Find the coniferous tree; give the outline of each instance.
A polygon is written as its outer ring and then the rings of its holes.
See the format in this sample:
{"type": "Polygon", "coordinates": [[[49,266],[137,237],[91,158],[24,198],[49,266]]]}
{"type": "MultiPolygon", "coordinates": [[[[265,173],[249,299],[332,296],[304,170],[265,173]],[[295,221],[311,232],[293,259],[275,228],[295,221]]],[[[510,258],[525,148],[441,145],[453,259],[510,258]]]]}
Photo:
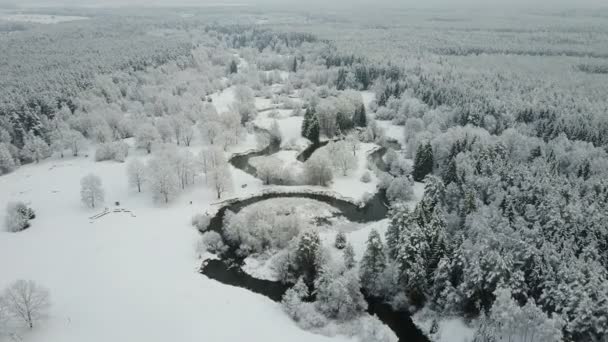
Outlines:
{"type": "Polygon", "coordinates": [[[314,115],[311,120],[309,124],[308,129],[305,136],[308,139],[314,144],[319,144],[320,140],[320,124],[317,115],[314,115]]]}
{"type": "Polygon", "coordinates": [[[433,151],[430,142],[426,142],[428,143],[419,145],[416,153],[413,171],[413,176],[415,181],[419,182],[423,181],[426,176],[432,173],[434,164],[433,151]]]}
{"type": "Polygon", "coordinates": [[[296,251],[296,260],[297,268],[306,282],[311,283],[315,278],[318,271],[318,254],[320,253],[321,245],[320,237],[317,231],[313,230],[309,230],[302,234],[299,239],[296,251]]]}
{"type": "Polygon", "coordinates": [[[294,57],[291,65],[290,71],[295,73],[296,71],[297,73],[298,66],[298,62],[296,57],[294,57]]]}
{"type": "Polygon", "coordinates": [[[355,111],[352,121],[356,127],[366,127],[367,125],[367,117],[365,107],[362,103],[355,111]]]}
{"type": "Polygon", "coordinates": [[[367,245],[366,250],[362,258],[359,269],[362,287],[370,294],[377,296],[379,287],[377,281],[380,275],[384,270],[386,266],[386,257],[384,247],[384,245],[378,232],[375,229],[371,231],[367,241],[367,245]]]}
{"type": "Polygon", "coordinates": [[[356,263],[355,258],[354,249],[351,243],[347,242],[343,252],[344,266],[345,264],[346,269],[351,269],[355,267],[356,263]]]}
{"type": "Polygon", "coordinates": [[[338,232],[336,236],[334,246],[338,249],[344,249],[347,243],[346,235],[342,232],[338,232]]]}
{"type": "Polygon", "coordinates": [[[238,65],[236,61],[234,60],[232,60],[230,64],[229,69],[230,74],[234,74],[238,73],[238,65]]]}
{"type": "Polygon", "coordinates": [[[407,228],[413,221],[413,216],[408,206],[403,203],[398,202],[393,204],[389,213],[390,223],[385,235],[387,246],[387,253],[391,259],[396,259],[398,250],[398,242],[402,230],[407,228]]]}
{"type": "Polygon", "coordinates": [[[338,72],[338,76],[336,80],[336,89],[341,91],[346,89],[347,72],[345,69],[341,68],[338,72]]]}
{"type": "Polygon", "coordinates": [[[310,107],[306,109],[303,120],[301,128],[301,134],[303,137],[307,137],[308,132],[310,124],[315,114],[314,108],[310,107]]]}

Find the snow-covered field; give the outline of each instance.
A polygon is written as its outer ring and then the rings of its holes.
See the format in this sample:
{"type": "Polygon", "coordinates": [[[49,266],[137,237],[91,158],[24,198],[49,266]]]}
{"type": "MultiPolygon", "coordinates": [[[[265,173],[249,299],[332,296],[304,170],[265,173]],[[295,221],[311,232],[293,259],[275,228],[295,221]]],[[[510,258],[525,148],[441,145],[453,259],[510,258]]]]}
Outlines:
{"type": "MultiPolygon", "coordinates": [[[[239,341],[284,341],[286,337],[295,341],[327,341],[327,338],[303,331],[282,312],[278,304],[242,289],[226,286],[200,275],[196,271],[199,264],[193,249],[199,235],[190,225],[190,219],[194,213],[205,211],[214,198],[209,189],[199,186],[183,194],[168,206],[154,204],[147,194],[139,194],[128,189],[124,164],[109,162],[96,163],[90,158],[54,159],[23,167],[13,173],[0,177],[0,208],[12,201],[21,200],[31,205],[38,213],[31,228],[20,233],[0,232],[0,287],[4,287],[17,278],[32,279],[49,288],[52,302],[51,316],[34,330],[24,334],[24,341],[66,342],[75,341],[239,341]],[[80,178],[92,171],[103,179],[107,205],[112,208],[115,201],[120,201],[120,207],[130,210],[134,215],[122,213],[110,214],[93,221],[88,218],[102,209],[90,210],[83,207],[79,197],[80,178]]],[[[4,211],[0,211],[0,220],[4,221],[4,211]]]]}
{"type": "Polygon", "coordinates": [[[90,19],[88,17],[74,16],[43,15],[39,14],[4,14],[0,13],[0,20],[10,21],[15,22],[29,22],[43,24],[55,24],[63,22],[82,20],[90,19]]]}

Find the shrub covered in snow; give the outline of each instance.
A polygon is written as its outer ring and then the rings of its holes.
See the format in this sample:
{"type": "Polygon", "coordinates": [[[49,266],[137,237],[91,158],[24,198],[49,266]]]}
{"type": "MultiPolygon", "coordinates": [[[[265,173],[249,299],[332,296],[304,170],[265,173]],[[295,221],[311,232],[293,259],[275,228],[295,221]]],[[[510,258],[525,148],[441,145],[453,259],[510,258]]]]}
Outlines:
{"type": "Polygon", "coordinates": [[[228,212],[225,218],[225,235],[229,243],[239,247],[239,254],[246,255],[264,251],[270,248],[284,248],[299,233],[301,226],[299,215],[292,208],[282,212],[271,210],[263,206],[235,214],[228,212]]]}
{"type": "Polygon", "coordinates": [[[210,215],[204,214],[198,214],[194,215],[191,222],[193,226],[197,228],[197,230],[201,231],[202,232],[206,231],[209,227],[210,222],[212,217],[210,215]]]}
{"type": "Polygon", "coordinates": [[[358,274],[353,269],[340,274],[326,265],[321,271],[319,277],[315,280],[316,302],[316,308],[327,317],[345,321],[355,318],[367,309],[367,304],[360,290],[361,287],[358,274]]]}
{"type": "Polygon", "coordinates": [[[347,241],[346,236],[343,232],[338,232],[335,239],[334,246],[338,249],[343,249],[346,245],[347,241]]]}
{"type": "Polygon", "coordinates": [[[30,226],[29,221],[35,218],[35,214],[33,210],[29,208],[22,202],[12,202],[8,204],[6,209],[5,226],[8,232],[18,232],[28,228],[30,226]]]}
{"type": "Polygon", "coordinates": [[[400,176],[402,177],[397,177],[393,179],[389,186],[387,190],[387,195],[388,199],[392,202],[399,201],[408,201],[412,200],[413,196],[413,190],[411,182],[406,176],[400,176]]]}
{"type": "Polygon", "coordinates": [[[205,232],[202,236],[197,249],[199,254],[206,252],[217,254],[222,254],[228,250],[228,247],[224,243],[222,238],[220,234],[214,231],[208,231],[210,232],[205,232]]]}
{"type": "Polygon", "coordinates": [[[361,177],[361,182],[366,183],[370,183],[371,181],[371,173],[368,171],[366,171],[361,177]]]}
{"type": "Polygon", "coordinates": [[[124,162],[128,154],[129,145],[121,141],[116,142],[102,143],[97,148],[95,154],[95,160],[99,162],[100,161],[112,160],[120,162],[124,162]]]}

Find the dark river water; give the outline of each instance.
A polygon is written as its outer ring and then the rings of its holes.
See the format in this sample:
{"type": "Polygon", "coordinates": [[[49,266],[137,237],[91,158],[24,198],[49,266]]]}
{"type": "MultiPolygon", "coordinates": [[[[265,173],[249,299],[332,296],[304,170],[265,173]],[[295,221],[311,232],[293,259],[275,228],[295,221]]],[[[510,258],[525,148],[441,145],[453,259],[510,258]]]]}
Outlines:
{"type": "MultiPolygon", "coordinates": [[[[269,193],[243,199],[236,199],[225,203],[211,220],[209,229],[223,234],[223,222],[226,211],[238,212],[248,206],[258,202],[274,198],[303,198],[312,199],[326,203],[339,210],[340,214],[352,222],[374,222],[386,218],[388,210],[384,191],[378,191],[373,198],[363,206],[359,206],[347,201],[326,195],[303,192],[283,193],[269,193]]],[[[228,285],[244,288],[255,293],[266,296],[274,301],[279,302],[289,285],[276,281],[258,279],[244,272],[241,267],[243,260],[237,257],[233,247],[224,256],[224,260],[206,260],[199,271],[209,278],[228,285]]],[[[408,312],[395,310],[378,298],[366,296],[369,313],[375,315],[384,323],[393,330],[401,342],[429,342],[429,340],[413,322],[408,312]]],[[[256,177],[256,170],[249,162],[250,158],[274,154],[280,150],[280,143],[272,143],[263,150],[236,156],[230,160],[230,164],[256,177]]],[[[382,158],[386,150],[385,146],[372,153],[369,158],[380,170],[384,171],[388,169],[382,158]]],[[[327,144],[326,142],[308,148],[298,156],[298,160],[304,162],[319,148],[327,144]]]]}

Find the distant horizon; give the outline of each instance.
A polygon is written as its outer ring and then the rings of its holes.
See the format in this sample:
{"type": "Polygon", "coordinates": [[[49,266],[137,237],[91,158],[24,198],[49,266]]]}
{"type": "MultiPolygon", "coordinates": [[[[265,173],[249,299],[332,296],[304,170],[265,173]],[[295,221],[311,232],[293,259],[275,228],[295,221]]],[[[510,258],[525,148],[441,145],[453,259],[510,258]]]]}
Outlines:
{"type": "Polygon", "coordinates": [[[310,10],[328,8],[338,8],[344,5],[350,9],[355,8],[364,8],[372,6],[378,8],[403,8],[430,9],[439,8],[452,10],[467,9],[489,10],[494,9],[547,9],[556,10],[579,9],[590,9],[595,8],[608,9],[608,3],[602,0],[583,0],[573,3],[569,0],[559,0],[553,1],[543,0],[537,1],[533,4],[524,0],[515,0],[507,4],[499,0],[457,0],[453,1],[443,0],[429,0],[425,1],[413,0],[379,0],[375,1],[367,0],[330,2],[318,0],[308,0],[306,4],[293,0],[212,0],[208,1],[194,0],[179,0],[175,1],[163,0],[130,0],[124,1],[116,0],[38,0],[4,1],[0,0],[0,8],[17,10],[22,9],[49,8],[110,8],[133,7],[149,8],[212,7],[222,7],[226,6],[235,7],[270,6],[277,7],[306,8],[310,10]],[[317,8],[311,9],[311,5],[317,8]]]}

